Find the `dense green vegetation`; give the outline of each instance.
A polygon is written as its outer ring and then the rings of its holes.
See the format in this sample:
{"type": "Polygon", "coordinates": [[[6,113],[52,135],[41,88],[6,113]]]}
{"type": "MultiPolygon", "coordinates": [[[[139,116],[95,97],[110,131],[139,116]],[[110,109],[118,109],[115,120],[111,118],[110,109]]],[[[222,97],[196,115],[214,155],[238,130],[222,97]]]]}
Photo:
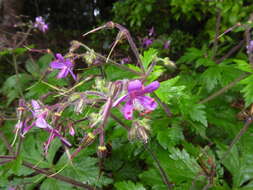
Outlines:
{"type": "Polygon", "coordinates": [[[152,190],[253,190],[253,131],[252,127],[253,117],[253,43],[252,39],[253,5],[251,1],[243,0],[228,0],[224,1],[212,0],[145,0],[141,1],[129,0],[113,2],[109,5],[95,3],[91,6],[76,3],[67,8],[64,0],[59,3],[60,8],[56,9],[51,1],[37,2],[48,29],[41,30],[34,22],[36,15],[33,1],[27,0],[24,11],[31,17],[23,17],[12,34],[12,39],[6,37],[0,52],[1,83],[0,148],[0,189],[51,190],[59,189],[152,190]],[[87,18],[86,28],[79,23],[75,25],[75,18],[79,21],[87,18]],[[123,96],[127,96],[122,101],[118,100],[123,96]],[[77,16],[82,10],[84,15],[77,16]],[[84,14],[91,11],[94,15],[84,14]]]}

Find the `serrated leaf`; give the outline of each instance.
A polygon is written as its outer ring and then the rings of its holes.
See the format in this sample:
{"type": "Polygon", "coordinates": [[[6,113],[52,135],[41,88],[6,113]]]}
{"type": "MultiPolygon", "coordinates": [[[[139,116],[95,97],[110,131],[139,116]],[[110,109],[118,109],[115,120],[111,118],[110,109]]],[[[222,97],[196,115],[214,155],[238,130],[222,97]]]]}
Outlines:
{"type": "Polygon", "coordinates": [[[205,126],[207,127],[207,120],[206,113],[204,109],[205,109],[205,106],[201,104],[194,104],[196,105],[192,105],[191,110],[190,109],[189,114],[191,118],[193,121],[197,121],[201,123],[205,126]]]}
{"type": "Polygon", "coordinates": [[[60,181],[55,179],[49,178],[48,178],[44,181],[43,182],[40,187],[40,190],[69,190],[74,189],[70,184],[63,182],[60,181]]]}
{"type": "Polygon", "coordinates": [[[247,72],[253,73],[253,70],[252,65],[249,64],[248,61],[244,60],[234,59],[233,60],[236,64],[236,68],[238,68],[240,70],[247,72]]]}
{"type": "Polygon", "coordinates": [[[143,65],[145,69],[146,70],[147,70],[150,63],[157,57],[158,51],[155,49],[152,48],[148,49],[148,50],[144,52],[143,56],[141,56],[141,58],[143,65]]]}
{"type": "Polygon", "coordinates": [[[188,63],[192,62],[197,59],[203,56],[203,54],[204,54],[202,50],[195,48],[188,48],[186,53],[182,56],[180,58],[177,62],[180,63],[188,63]]]}
{"type": "Polygon", "coordinates": [[[250,76],[244,79],[239,83],[244,84],[245,84],[245,85],[241,91],[243,94],[243,96],[245,100],[245,106],[247,107],[251,104],[253,103],[253,81],[252,83],[253,79],[253,75],[250,75],[250,76]]]}
{"type": "Polygon", "coordinates": [[[5,81],[1,90],[2,93],[7,96],[8,100],[7,102],[7,106],[16,98],[18,98],[20,94],[20,91],[23,91],[28,84],[32,79],[30,75],[24,73],[20,73],[22,74],[14,75],[11,76],[5,81]]]}
{"type": "Polygon", "coordinates": [[[162,74],[165,70],[165,68],[161,66],[157,65],[153,68],[153,70],[148,77],[148,80],[152,82],[153,81],[155,80],[162,75],[162,74]]]}
{"type": "Polygon", "coordinates": [[[176,97],[177,98],[178,98],[184,94],[184,92],[185,86],[177,86],[175,85],[179,79],[179,76],[176,77],[171,79],[160,83],[160,86],[155,92],[160,99],[164,102],[166,103],[170,103],[172,98],[176,97]]]}
{"type": "Polygon", "coordinates": [[[215,67],[211,67],[206,70],[201,76],[201,82],[203,82],[203,83],[209,92],[215,88],[219,81],[221,81],[221,70],[219,66],[213,66],[215,67]]]}
{"type": "Polygon", "coordinates": [[[113,185],[115,186],[117,190],[145,190],[144,186],[142,184],[138,183],[134,184],[133,182],[129,181],[124,181],[122,182],[118,182],[113,185]]]}

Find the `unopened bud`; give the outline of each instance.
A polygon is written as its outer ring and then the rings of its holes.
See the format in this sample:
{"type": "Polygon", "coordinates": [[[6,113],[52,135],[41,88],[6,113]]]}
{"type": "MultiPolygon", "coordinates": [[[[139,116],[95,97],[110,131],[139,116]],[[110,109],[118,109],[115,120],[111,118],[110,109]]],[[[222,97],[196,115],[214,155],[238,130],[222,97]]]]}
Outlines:
{"type": "Polygon", "coordinates": [[[69,52],[73,52],[80,47],[80,43],[79,42],[74,40],[75,41],[71,41],[71,46],[69,50],[69,52]]]}
{"type": "Polygon", "coordinates": [[[91,64],[96,60],[96,56],[94,50],[86,52],[84,56],[83,57],[85,60],[87,64],[91,64]]]}

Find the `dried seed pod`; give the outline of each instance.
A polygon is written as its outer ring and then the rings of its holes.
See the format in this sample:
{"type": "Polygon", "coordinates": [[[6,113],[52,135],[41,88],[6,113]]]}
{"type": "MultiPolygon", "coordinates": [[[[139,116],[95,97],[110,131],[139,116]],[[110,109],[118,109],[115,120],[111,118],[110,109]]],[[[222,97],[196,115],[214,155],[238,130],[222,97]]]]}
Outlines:
{"type": "Polygon", "coordinates": [[[98,146],[97,154],[99,158],[105,158],[107,154],[107,150],[106,146],[98,146]]]}

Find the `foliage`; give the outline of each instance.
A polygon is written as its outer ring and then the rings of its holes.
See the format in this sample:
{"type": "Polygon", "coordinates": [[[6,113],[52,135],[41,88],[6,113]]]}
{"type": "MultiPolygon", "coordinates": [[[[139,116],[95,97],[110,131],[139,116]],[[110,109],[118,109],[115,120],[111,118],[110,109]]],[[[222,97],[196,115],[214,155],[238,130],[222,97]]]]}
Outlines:
{"type": "MultiPolygon", "coordinates": [[[[250,36],[251,23],[247,21],[253,4],[243,0],[217,1],[169,0],[160,2],[152,0],[138,1],[128,0],[115,2],[113,10],[115,20],[130,26],[133,31],[133,40],[124,27],[109,22],[98,29],[105,28],[119,30],[114,50],[109,44],[103,51],[92,50],[81,41],[73,41],[65,54],[64,61],[60,61],[49,51],[38,57],[28,57],[28,48],[21,47],[0,51],[1,60],[10,60],[13,65],[13,72],[4,75],[5,80],[0,89],[2,102],[0,137],[3,141],[0,145],[0,189],[6,189],[13,187],[20,189],[81,189],[78,182],[93,189],[132,190],[163,190],[172,188],[174,190],[208,190],[249,190],[253,188],[252,146],[253,96],[253,71],[249,44],[243,44],[232,53],[227,53],[238,44],[246,35],[250,36]],[[56,133],[50,128],[38,127],[39,119],[44,121],[59,133],[52,142],[49,137],[56,133]],[[130,88],[133,81],[142,83],[142,88],[133,93],[130,88]],[[141,43],[144,37],[152,39],[152,44],[145,46],[141,43]],[[156,11],[166,9],[162,19],[155,16],[156,11]],[[73,70],[76,80],[64,75],[59,76],[59,72],[70,74],[73,70]],[[188,29],[184,25],[188,22],[201,26],[188,29]],[[7,155],[12,155],[12,151],[19,151],[15,158],[3,158],[7,155]],[[155,29],[155,34],[150,35],[147,30],[151,28],[149,21],[155,29]],[[135,109],[131,118],[125,116],[133,112],[127,110],[129,105],[135,109]],[[40,107],[36,110],[31,100],[36,101],[40,107]],[[150,96],[149,103],[139,100],[150,96]],[[123,57],[129,58],[127,63],[120,62],[123,57]],[[68,140],[71,146],[65,144],[62,139],[68,140]],[[171,42],[168,47],[164,47],[164,42],[171,42]],[[130,41],[136,42],[137,50],[130,41]],[[86,64],[87,56],[92,61],[86,64]],[[169,14],[171,19],[164,22],[169,14]],[[149,109],[145,108],[145,103],[149,104],[149,109]],[[35,169],[45,169],[44,173],[35,169]],[[21,121],[24,128],[18,127],[21,121]],[[27,133],[24,131],[34,125],[27,133]],[[27,167],[28,162],[34,167],[27,167]],[[72,61],[73,65],[64,63],[72,61]],[[148,90],[144,88],[151,83],[148,90]],[[155,87],[159,80],[159,88],[155,87]],[[220,13],[221,21],[217,20],[220,13]],[[19,108],[14,112],[14,106],[19,108]],[[218,32],[216,26],[220,24],[218,32]],[[48,141],[50,146],[46,149],[48,141]],[[166,32],[169,27],[171,32],[166,32]],[[51,65],[55,62],[56,66],[51,65]]],[[[90,43],[103,46],[102,36],[108,32],[104,30],[102,35],[90,43]]]]}

